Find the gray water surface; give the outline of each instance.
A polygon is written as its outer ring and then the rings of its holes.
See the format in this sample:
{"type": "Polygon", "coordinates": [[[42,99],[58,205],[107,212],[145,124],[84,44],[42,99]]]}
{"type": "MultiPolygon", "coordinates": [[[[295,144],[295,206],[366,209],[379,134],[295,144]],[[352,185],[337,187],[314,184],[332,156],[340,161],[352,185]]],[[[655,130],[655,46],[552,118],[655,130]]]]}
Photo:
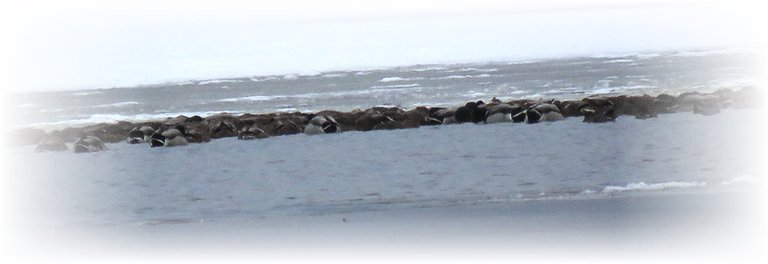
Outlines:
{"type": "Polygon", "coordinates": [[[575,117],[559,122],[538,124],[446,125],[387,131],[353,132],[312,136],[290,135],[251,141],[241,141],[231,138],[173,148],[150,148],[146,145],[110,144],[107,152],[76,154],[69,152],[36,153],[31,146],[10,149],[17,160],[13,164],[27,184],[19,199],[28,202],[30,207],[52,216],[49,221],[60,222],[70,220],[91,225],[116,225],[225,219],[254,219],[293,215],[311,215],[404,207],[421,208],[482,201],[511,202],[528,199],[581,197],[585,195],[615,195],[603,191],[607,186],[624,187],[634,183],[657,184],[660,190],[647,188],[625,193],[682,190],[696,192],[727,187],[723,182],[760,175],[758,149],[762,128],[750,123],[758,110],[727,110],[715,116],[702,116],[684,113],[662,115],[657,119],[640,120],[623,117],[612,123],[588,124],[575,117]]]}
{"type": "Polygon", "coordinates": [[[11,127],[33,126],[50,130],[68,126],[127,120],[132,121],[173,117],[181,114],[205,116],[220,112],[251,113],[334,110],[349,111],[356,108],[365,109],[378,105],[399,106],[406,109],[421,105],[434,106],[457,106],[467,101],[487,100],[495,96],[505,100],[525,98],[530,99],[577,99],[594,95],[655,95],[663,93],[677,94],[692,91],[707,92],[725,88],[740,89],[746,86],[759,86],[760,64],[757,54],[718,52],[664,52],[607,57],[558,58],[515,62],[493,62],[470,64],[424,65],[395,68],[328,72],[305,75],[257,76],[229,79],[195,81],[118,89],[25,93],[9,97],[8,105],[12,114],[11,127]]]}

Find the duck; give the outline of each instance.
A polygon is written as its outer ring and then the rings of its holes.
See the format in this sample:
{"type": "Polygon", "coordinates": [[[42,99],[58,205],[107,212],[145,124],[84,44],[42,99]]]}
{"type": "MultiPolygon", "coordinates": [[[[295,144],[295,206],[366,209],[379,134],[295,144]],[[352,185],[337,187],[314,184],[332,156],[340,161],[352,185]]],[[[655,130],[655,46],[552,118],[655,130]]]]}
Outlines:
{"type": "Polygon", "coordinates": [[[273,134],[276,135],[285,135],[301,133],[303,130],[303,128],[291,120],[290,119],[287,119],[283,120],[276,120],[274,126],[274,130],[273,134]]]}
{"type": "Polygon", "coordinates": [[[490,104],[485,107],[486,111],[486,115],[483,123],[491,124],[492,123],[513,122],[513,116],[525,110],[521,106],[517,105],[512,105],[504,103],[499,103],[497,104],[490,104]]]}
{"type": "Polygon", "coordinates": [[[137,127],[129,131],[129,135],[127,141],[130,144],[136,144],[144,142],[148,142],[151,137],[155,132],[154,128],[150,126],[140,126],[142,127],[137,127]]]}
{"type": "Polygon", "coordinates": [[[424,115],[425,114],[423,122],[420,124],[427,125],[439,125],[443,123],[444,117],[444,116],[437,114],[442,111],[444,112],[445,108],[441,107],[426,107],[420,106],[422,107],[418,107],[415,109],[409,111],[425,111],[424,115]]]}
{"type": "Polygon", "coordinates": [[[36,147],[36,152],[57,151],[64,151],[69,150],[67,146],[64,139],[65,137],[62,132],[58,130],[54,130],[47,135],[36,147]]]}
{"type": "Polygon", "coordinates": [[[427,121],[430,122],[427,124],[434,125],[442,124],[444,125],[456,123],[455,115],[456,109],[454,108],[433,107],[428,109],[428,117],[427,121]]]}
{"type": "Polygon", "coordinates": [[[542,116],[541,113],[534,108],[529,108],[524,112],[525,118],[525,122],[528,124],[534,124],[539,122],[542,116]]]}
{"type": "Polygon", "coordinates": [[[487,104],[481,100],[477,100],[479,101],[475,102],[476,107],[472,112],[472,122],[474,123],[478,123],[485,122],[487,115],[487,104]]]}
{"type": "Polygon", "coordinates": [[[96,152],[106,150],[107,148],[103,141],[99,138],[95,136],[88,136],[82,135],[79,139],[75,141],[74,146],[74,153],[96,152]]]}
{"type": "Polygon", "coordinates": [[[456,109],[454,116],[456,123],[462,123],[470,122],[477,123],[485,121],[486,112],[485,108],[485,104],[482,100],[475,102],[468,102],[463,106],[456,109]]]}
{"type": "Polygon", "coordinates": [[[304,134],[311,135],[317,134],[334,133],[338,133],[342,131],[337,121],[330,116],[326,116],[310,114],[307,118],[309,121],[307,125],[304,129],[304,134]]]}
{"type": "Polygon", "coordinates": [[[203,143],[211,141],[211,135],[210,128],[206,125],[199,122],[197,123],[187,123],[184,127],[184,135],[189,143],[203,143]]]}
{"type": "Polygon", "coordinates": [[[542,122],[550,122],[564,120],[565,118],[560,112],[559,108],[555,105],[550,103],[540,103],[530,107],[524,111],[519,112],[512,117],[514,123],[519,123],[524,122],[528,124],[532,124],[542,122]]]}
{"type": "Polygon", "coordinates": [[[214,139],[228,137],[232,137],[237,136],[237,132],[238,130],[236,125],[229,121],[218,121],[215,125],[211,127],[210,132],[210,137],[214,139]]]}
{"type": "Polygon", "coordinates": [[[454,116],[456,123],[461,123],[470,122],[472,119],[472,114],[473,110],[477,108],[477,106],[476,102],[467,102],[464,106],[458,107],[455,111],[454,116]]]}
{"type": "Polygon", "coordinates": [[[606,98],[586,98],[582,100],[588,104],[579,110],[583,116],[583,122],[590,123],[596,123],[611,122],[615,121],[618,116],[616,112],[615,104],[606,98]]]}
{"type": "Polygon", "coordinates": [[[539,114],[540,112],[539,122],[551,122],[564,120],[565,118],[560,111],[560,110],[555,104],[547,103],[542,103],[535,106],[534,108],[539,114]]]}
{"type": "Polygon", "coordinates": [[[360,130],[365,131],[381,129],[386,129],[391,128],[395,126],[395,120],[386,113],[383,113],[374,109],[369,109],[363,112],[361,117],[357,118],[354,123],[360,130]]]}
{"type": "Polygon", "coordinates": [[[269,135],[255,124],[251,124],[251,125],[244,126],[238,133],[238,139],[241,140],[251,140],[265,138],[269,137],[269,135]]]}
{"type": "Polygon", "coordinates": [[[694,114],[698,114],[707,116],[716,114],[720,112],[721,107],[720,98],[714,95],[709,95],[705,96],[699,96],[694,98],[692,111],[694,114]]]}
{"type": "Polygon", "coordinates": [[[189,143],[184,134],[185,130],[184,126],[178,125],[173,128],[168,129],[160,133],[156,133],[151,136],[150,145],[152,147],[170,147],[188,145],[189,143]]]}

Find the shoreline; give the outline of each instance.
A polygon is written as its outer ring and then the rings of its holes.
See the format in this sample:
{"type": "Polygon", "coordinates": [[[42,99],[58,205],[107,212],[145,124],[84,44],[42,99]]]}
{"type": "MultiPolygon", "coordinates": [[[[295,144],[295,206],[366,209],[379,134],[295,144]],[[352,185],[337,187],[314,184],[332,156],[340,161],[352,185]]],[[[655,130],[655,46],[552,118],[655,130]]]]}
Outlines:
{"type": "MultiPolygon", "coordinates": [[[[710,93],[688,92],[675,96],[666,94],[635,96],[620,95],[616,96],[596,96],[586,97],[580,100],[542,100],[520,99],[503,102],[494,97],[487,103],[482,101],[470,102],[463,106],[449,107],[420,106],[407,110],[396,107],[377,106],[363,110],[358,109],[348,112],[325,110],[312,113],[308,112],[276,112],[264,114],[240,114],[220,113],[204,117],[198,116],[187,117],[183,115],[163,119],[131,122],[121,121],[66,128],[46,132],[41,129],[27,127],[15,130],[8,135],[15,140],[7,143],[15,145],[58,145],[51,148],[44,147],[38,150],[64,150],[61,144],[74,142],[85,135],[96,137],[107,143],[115,143],[127,140],[130,132],[144,126],[149,127],[158,132],[180,127],[186,130],[185,136],[189,143],[204,143],[217,138],[234,137],[243,138],[246,133],[252,138],[259,138],[302,133],[315,116],[329,117],[341,131],[369,131],[373,130],[414,128],[423,126],[470,122],[475,123],[490,123],[489,117],[493,108],[500,106],[517,108],[512,113],[504,112],[509,116],[505,122],[512,122],[510,116],[535,109],[547,112],[549,107],[564,118],[583,118],[583,122],[592,123],[610,122],[620,118],[633,117],[639,119],[655,118],[662,114],[685,112],[706,115],[718,114],[721,109],[732,108],[759,108],[762,99],[761,92],[753,87],[746,87],[739,90],[721,89],[710,93]],[[470,119],[459,120],[456,112],[469,111],[470,119]],[[477,118],[477,112],[482,112],[483,117],[477,118]]],[[[527,121],[527,116],[524,123],[536,123],[527,121]]]]}

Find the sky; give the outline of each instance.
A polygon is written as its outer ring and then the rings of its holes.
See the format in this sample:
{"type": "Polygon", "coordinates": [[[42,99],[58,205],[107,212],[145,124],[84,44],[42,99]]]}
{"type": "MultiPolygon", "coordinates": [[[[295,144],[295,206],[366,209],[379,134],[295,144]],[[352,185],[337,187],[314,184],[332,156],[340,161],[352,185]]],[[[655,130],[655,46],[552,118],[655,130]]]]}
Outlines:
{"type": "Polygon", "coordinates": [[[755,4],[744,1],[617,1],[591,0],[563,1],[550,0],[528,1],[498,1],[482,0],[449,2],[439,1],[366,1],[362,4],[354,1],[334,0],[321,2],[293,0],[258,2],[228,1],[116,1],[108,2],[75,0],[60,4],[55,1],[27,1],[15,4],[1,4],[0,29],[4,39],[0,45],[0,90],[7,92],[44,91],[124,87],[194,80],[275,74],[310,73],[332,70],[361,69],[421,64],[503,61],[572,56],[621,54],[643,52],[738,47],[759,48],[765,45],[764,34],[768,23],[755,4]]]}

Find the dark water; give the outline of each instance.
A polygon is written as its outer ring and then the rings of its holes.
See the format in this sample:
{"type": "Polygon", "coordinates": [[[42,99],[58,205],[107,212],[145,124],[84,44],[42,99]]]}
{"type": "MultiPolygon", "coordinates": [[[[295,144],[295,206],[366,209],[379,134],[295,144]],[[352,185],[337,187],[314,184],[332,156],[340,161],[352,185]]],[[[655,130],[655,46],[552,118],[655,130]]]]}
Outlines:
{"type": "Polygon", "coordinates": [[[759,65],[755,54],[730,52],[666,52],[660,53],[607,57],[585,57],[516,62],[492,62],[480,64],[440,65],[420,65],[400,68],[354,71],[344,71],[282,76],[257,76],[245,78],[199,81],[125,89],[110,89],[19,94],[10,98],[10,112],[15,113],[12,127],[31,126],[53,129],[69,125],[79,125],[122,120],[144,120],[180,115],[207,115],[224,111],[260,113],[280,111],[315,111],[330,109],[347,111],[356,108],[367,108],[378,105],[395,105],[408,108],[418,105],[457,105],[468,100],[489,99],[494,96],[504,99],[523,98],[548,98],[571,99],[604,94],[652,94],[668,93],[677,94],[687,91],[711,91],[723,88],[739,89],[749,85],[757,85],[759,65]]]}

